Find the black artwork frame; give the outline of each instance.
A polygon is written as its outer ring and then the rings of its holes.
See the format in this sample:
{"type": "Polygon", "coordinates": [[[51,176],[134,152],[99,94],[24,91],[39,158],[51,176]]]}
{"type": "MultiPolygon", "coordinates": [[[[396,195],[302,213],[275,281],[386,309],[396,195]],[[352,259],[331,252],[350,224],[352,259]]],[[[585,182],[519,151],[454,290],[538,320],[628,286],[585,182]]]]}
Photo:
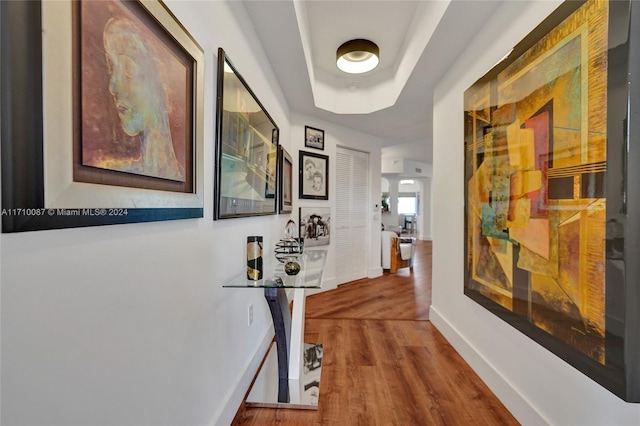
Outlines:
{"type": "Polygon", "coordinates": [[[317,149],[324,150],[324,130],[319,129],[309,126],[305,126],[305,147],[317,149]]]}
{"type": "Polygon", "coordinates": [[[329,196],[329,156],[305,151],[299,151],[299,198],[302,199],[328,200],[329,196]]]}
{"type": "MultiPolygon", "coordinates": [[[[122,201],[119,187],[112,187],[113,198],[107,197],[110,205],[95,205],[81,193],[74,198],[77,205],[45,199],[48,184],[46,171],[45,141],[47,134],[44,123],[43,46],[42,39],[43,17],[42,4],[38,1],[24,2],[0,2],[1,25],[2,77],[0,90],[3,94],[1,111],[2,187],[2,233],[44,230],[195,218],[203,217],[202,198],[198,188],[194,188],[192,194],[183,194],[182,198],[163,191],[154,192],[158,207],[136,208],[136,204],[128,204],[122,201]]],[[[153,16],[164,30],[171,32],[191,55],[194,61],[193,92],[193,118],[194,170],[200,166],[197,150],[201,148],[203,124],[202,118],[204,53],[200,47],[161,2],[144,3],[144,8],[153,16]]],[[[148,199],[155,196],[141,190],[135,195],[148,199]]],[[[106,185],[95,185],[96,190],[102,190],[106,185]]]]}
{"type": "Polygon", "coordinates": [[[218,48],[216,122],[214,213],[214,220],[253,216],[272,215],[277,213],[277,160],[279,141],[279,128],[229,58],[224,49],[218,48]]]}
{"type": "Polygon", "coordinates": [[[292,212],[293,196],[292,188],[293,164],[291,155],[281,146],[279,146],[278,153],[278,190],[279,212],[284,214],[292,212]]]}
{"type": "MultiPolygon", "coordinates": [[[[516,46],[509,57],[477,81],[465,94],[465,271],[464,294],[625,401],[640,403],[640,261],[640,173],[640,92],[639,88],[640,56],[636,53],[640,47],[640,4],[627,1],[596,3],[582,1],[564,3],[516,46]],[[496,168],[500,152],[512,154],[507,147],[514,132],[528,131],[527,125],[514,126],[522,110],[533,109],[535,92],[552,91],[577,71],[593,77],[591,68],[606,65],[606,81],[579,101],[585,103],[604,94],[606,102],[587,103],[589,132],[593,134],[592,126],[604,127],[606,147],[582,156],[578,164],[555,164],[572,157],[555,155],[554,144],[566,141],[556,129],[562,127],[562,100],[549,108],[548,98],[541,97],[547,104],[531,117],[550,116],[548,154],[544,154],[547,171],[542,172],[542,183],[547,182],[548,211],[558,218],[557,239],[555,245],[569,254],[554,254],[552,250],[536,264],[530,250],[511,229],[520,225],[509,225],[497,216],[490,222],[491,212],[508,212],[499,203],[512,203],[515,198],[513,174],[508,196],[504,197],[494,177],[501,175],[486,170],[485,160],[491,160],[491,168],[496,168]],[[561,26],[573,20],[579,25],[600,25],[602,21],[582,24],[579,19],[605,20],[608,44],[603,46],[604,54],[598,53],[569,72],[551,77],[554,85],[531,86],[525,98],[518,98],[516,90],[505,84],[505,89],[514,91],[513,110],[508,102],[496,102],[500,88],[494,83],[501,72],[503,80],[513,85],[526,73],[510,74],[512,69],[544,70],[542,66],[530,67],[524,58],[540,61],[541,40],[561,26]],[[567,273],[580,277],[579,299],[568,290],[569,310],[555,310],[540,288],[549,294],[553,287],[567,281],[567,273]],[[558,256],[558,275],[550,280],[541,272],[532,273],[530,268],[553,263],[554,256],[558,256]],[[590,9],[578,8],[598,8],[606,4],[606,17],[600,18],[590,9]],[[499,278],[492,271],[512,271],[511,279],[499,278]],[[479,182],[493,182],[488,192],[490,203],[484,201],[486,187],[479,182]],[[573,247],[559,241],[569,236],[577,241],[573,247]],[[578,219],[567,214],[567,208],[581,211],[578,219]],[[593,321],[593,304],[600,307],[595,311],[601,322],[593,321]],[[570,272],[571,257],[579,266],[570,272]],[[513,284],[500,290],[499,282],[513,284]],[[512,263],[504,260],[511,249],[512,263]],[[604,104],[607,110],[597,111],[604,104]],[[565,182],[570,175],[573,183],[565,182]],[[591,297],[595,302],[584,302],[591,297]],[[500,247],[499,256],[494,249],[500,247]]],[[[516,209],[510,211],[508,220],[513,224],[520,222],[516,209]]],[[[571,45],[555,32],[548,47],[562,39],[563,46],[571,45]]],[[[584,150],[600,142],[596,139],[585,139],[584,150]]],[[[508,167],[514,167],[516,157],[508,157],[508,167]]],[[[579,43],[588,43],[587,33],[583,32],[579,43]]],[[[592,86],[582,84],[590,91],[592,86]]]]}
{"type": "Polygon", "coordinates": [[[331,208],[327,206],[317,206],[313,207],[299,207],[298,220],[299,234],[300,238],[304,238],[304,244],[305,248],[310,247],[330,245],[331,237],[331,208]]]}

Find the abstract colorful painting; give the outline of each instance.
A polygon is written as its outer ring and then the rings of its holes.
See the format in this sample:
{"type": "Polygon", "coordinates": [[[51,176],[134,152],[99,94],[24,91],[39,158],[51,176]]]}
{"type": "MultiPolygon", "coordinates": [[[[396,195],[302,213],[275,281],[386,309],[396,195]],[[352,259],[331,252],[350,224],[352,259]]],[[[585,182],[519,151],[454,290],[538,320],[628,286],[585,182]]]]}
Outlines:
{"type": "Polygon", "coordinates": [[[539,27],[505,60],[465,92],[465,272],[465,294],[509,318],[524,324],[517,326],[526,332],[533,329],[538,341],[545,345],[549,343],[566,359],[588,357],[586,364],[607,366],[607,312],[606,253],[607,195],[605,177],[607,173],[609,5],[606,1],[594,0],[576,4],[568,14],[566,7],[552,16],[557,24],[539,27]]]}

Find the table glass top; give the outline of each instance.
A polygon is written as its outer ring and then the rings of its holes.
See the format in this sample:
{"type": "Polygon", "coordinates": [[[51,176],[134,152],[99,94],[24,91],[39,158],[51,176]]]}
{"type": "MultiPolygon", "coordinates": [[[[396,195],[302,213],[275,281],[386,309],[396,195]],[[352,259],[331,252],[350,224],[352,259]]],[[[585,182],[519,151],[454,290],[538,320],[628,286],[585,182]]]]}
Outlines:
{"type": "Polygon", "coordinates": [[[295,288],[321,288],[323,272],[326,260],[327,249],[305,249],[304,253],[296,261],[302,266],[300,272],[296,275],[286,275],[284,268],[284,264],[277,261],[274,256],[269,257],[263,255],[264,266],[263,273],[263,279],[255,281],[247,279],[244,271],[223,285],[223,287],[230,288],[270,288],[274,287],[295,288]]]}

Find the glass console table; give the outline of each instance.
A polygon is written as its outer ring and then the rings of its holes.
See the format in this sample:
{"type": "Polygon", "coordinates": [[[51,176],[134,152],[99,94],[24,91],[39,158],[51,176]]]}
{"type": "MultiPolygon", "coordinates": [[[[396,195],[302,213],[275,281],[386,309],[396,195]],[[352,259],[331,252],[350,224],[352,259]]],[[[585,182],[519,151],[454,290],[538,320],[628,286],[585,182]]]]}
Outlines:
{"type": "Polygon", "coordinates": [[[308,409],[317,409],[323,349],[322,343],[304,343],[305,297],[305,290],[321,288],[327,252],[325,249],[306,249],[297,260],[302,267],[298,275],[290,276],[284,272],[284,264],[277,261],[275,257],[263,256],[264,264],[263,279],[257,281],[247,280],[245,271],[222,286],[226,288],[259,288],[264,289],[265,298],[269,306],[274,326],[276,344],[271,346],[254,382],[246,401],[247,406],[308,409]],[[286,289],[293,289],[293,309],[290,311],[286,289]]]}

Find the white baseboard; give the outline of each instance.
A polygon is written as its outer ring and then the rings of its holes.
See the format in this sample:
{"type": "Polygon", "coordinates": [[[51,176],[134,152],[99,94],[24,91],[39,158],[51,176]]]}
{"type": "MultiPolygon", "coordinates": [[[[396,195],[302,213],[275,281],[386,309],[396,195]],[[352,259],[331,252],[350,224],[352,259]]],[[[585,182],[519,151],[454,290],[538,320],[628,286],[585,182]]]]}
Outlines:
{"type": "Polygon", "coordinates": [[[253,355],[245,367],[243,373],[232,387],[222,407],[214,416],[210,424],[212,426],[227,426],[231,424],[254,378],[257,373],[261,363],[269,348],[273,339],[274,334],[273,327],[269,327],[262,338],[260,343],[253,355]]]}
{"type": "Polygon", "coordinates": [[[546,425],[550,424],[528,401],[500,372],[492,363],[476,350],[474,346],[432,305],[429,311],[430,320],[468,364],[520,423],[524,425],[546,425]]]}
{"type": "Polygon", "coordinates": [[[323,279],[322,285],[322,289],[319,291],[325,291],[335,289],[337,288],[337,281],[334,277],[330,279],[323,279]]]}
{"type": "Polygon", "coordinates": [[[369,269],[367,278],[372,279],[370,278],[375,278],[383,275],[383,269],[381,266],[377,266],[369,269]]]}

